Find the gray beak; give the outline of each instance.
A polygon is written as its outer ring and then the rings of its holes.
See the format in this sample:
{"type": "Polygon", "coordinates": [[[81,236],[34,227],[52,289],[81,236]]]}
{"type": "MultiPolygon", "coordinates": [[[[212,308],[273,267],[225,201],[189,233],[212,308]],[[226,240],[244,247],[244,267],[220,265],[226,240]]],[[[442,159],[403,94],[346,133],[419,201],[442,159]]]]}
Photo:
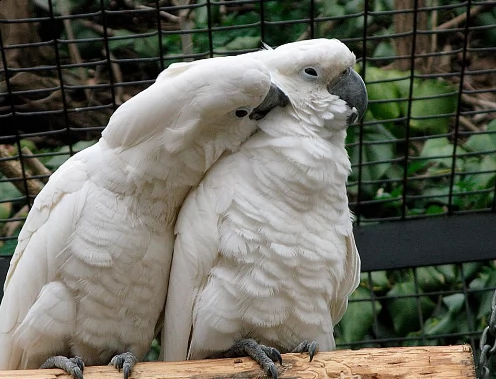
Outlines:
{"type": "Polygon", "coordinates": [[[264,118],[274,107],[278,106],[285,107],[289,103],[289,99],[283,91],[273,83],[272,83],[269,91],[262,103],[258,106],[250,113],[249,118],[253,120],[260,120],[264,118]]]}
{"type": "Polygon", "coordinates": [[[343,76],[339,80],[328,87],[329,93],[339,96],[343,100],[352,108],[358,110],[348,118],[348,123],[351,124],[363,117],[367,108],[368,100],[367,90],[363,81],[356,71],[351,69],[343,76]]]}

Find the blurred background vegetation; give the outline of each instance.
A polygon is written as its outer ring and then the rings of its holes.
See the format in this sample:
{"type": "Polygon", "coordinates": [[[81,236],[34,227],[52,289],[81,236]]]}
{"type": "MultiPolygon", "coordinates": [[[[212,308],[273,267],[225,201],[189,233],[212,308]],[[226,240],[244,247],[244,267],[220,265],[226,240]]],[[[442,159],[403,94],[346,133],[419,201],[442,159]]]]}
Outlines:
{"type": "MultiPolygon", "coordinates": [[[[254,1],[164,0],[22,0],[18,2],[0,1],[0,27],[4,50],[2,66],[7,65],[9,73],[0,70],[0,143],[2,158],[15,157],[22,148],[31,189],[1,168],[0,187],[1,255],[12,254],[20,228],[28,210],[26,192],[33,198],[51,172],[57,169],[70,155],[94,143],[116,107],[151,84],[160,71],[175,62],[250,51],[259,48],[262,40],[272,46],[309,38],[340,38],[353,50],[357,57],[357,68],[366,81],[370,100],[368,111],[362,123],[348,128],[348,148],[354,168],[349,181],[350,202],[360,225],[419,217],[449,215],[477,210],[495,210],[496,148],[496,1],[467,2],[432,0],[351,0],[254,1]]],[[[496,277],[494,261],[365,273],[343,320],[337,329],[338,341],[343,348],[362,340],[361,346],[472,343],[474,332],[480,333],[486,324],[496,277]]],[[[158,348],[155,343],[148,359],[155,359],[158,348]]]]}

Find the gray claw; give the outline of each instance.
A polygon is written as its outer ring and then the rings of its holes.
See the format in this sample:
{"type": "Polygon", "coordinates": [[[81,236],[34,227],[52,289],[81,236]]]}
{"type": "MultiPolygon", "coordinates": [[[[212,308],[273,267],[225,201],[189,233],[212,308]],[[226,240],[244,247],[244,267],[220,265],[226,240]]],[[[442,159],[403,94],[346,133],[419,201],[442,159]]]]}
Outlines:
{"type": "Polygon", "coordinates": [[[268,368],[267,373],[269,375],[274,379],[278,379],[278,374],[276,366],[272,363],[268,368]]]}
{"type": "Polygon", "coordinates": [[[318,353],[319,349],[319,344],[315,341],[313,341],[309,344],[308,349],[310,359],[310,363],[313,359],[314,355],[318,353]]]}
{"type": "Polygon", "coordinates": [[[71,375],[76,379],[83,379],[84,364],[83,360],[79,357],[68,358],[64,356],[52,356],[45,361],[40,367],[40,369],[59,368],[71,375]]]}
{"type": "Polygon", "coordinates": [[[245,356],[249,356],[257,362],[262,367],[264,371],[274,379],[278,379],[277,368],[273,361],[282,362],[281,354],[277,349],[258,344],[254,339],[243,339],[235,342],[228,350],[214,354],[214,355],[209,358],[231,358],[245,356]]]}
{"type": "Polygon", "coordinates": [[[281,366],[282,364],[282,357],[280,353],[277,349],[263,345],[259,345],[266,355],[275,362],[277,361],[281,366]]]}
{"type": "Polygon", "coordinates": [[[115,355],[110,361],[109,365],[112,365],[120,371],[122,368],[124,376],[124,379],[128,379],[131,372],[137,362],[137,358],[130,352],[126,352],[121,354],[115,355]]]}
{"type": "Polygon", "coordinates": [[[319,349],[319,345],[318,342],[314,341],[309,342],[305,340],[305,341],[302,342],[292,350],[292,353],[298,353],[309,352],[310,362],[313,360],[314,355],[318,353],[319,349]]]}

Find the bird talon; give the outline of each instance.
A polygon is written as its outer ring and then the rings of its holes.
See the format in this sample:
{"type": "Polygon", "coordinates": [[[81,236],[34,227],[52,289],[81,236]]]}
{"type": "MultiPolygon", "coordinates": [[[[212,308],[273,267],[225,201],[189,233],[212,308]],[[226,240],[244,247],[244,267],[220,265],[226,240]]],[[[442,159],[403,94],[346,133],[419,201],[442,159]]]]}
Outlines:
{"type": "Polygon", "coordinates": [[[128,379],[131,369],[129,365],[127,364],[124,368],[124,379],[128,379]]]}
{"type": "Polygon", "coordinates": [[[319,350],[319,346],[318,342],[314,341],[309,342],[306,340],[296,346],[291,352],[294,353],[300,353],[309,352],[310,362],[312,361],[315,354],[317,354],[319,350]]]}
{"type": "Polygon", "coordinates": [[[79,357],[68,358],[64,356],[52,356],[45,361],[40,367],[40,369],[60,368],[67,373],[71,375],[76,379],[83,379],[84,364],[83,360],[79,357]]]}
{"type": "Polygon", "coordinates": [[[263,345],[259,345],[262,350],[272,361],[277,362],[282,365],[282,357],[280,353],[277,349],[263,345]]]}
{"type": "Polygon", "coordinates": [[[131,372],[137,362],[137,358],[130,352],[124,352],[126,353],[119,354],[114,356],[108,364],[113,366],[120,371],[122,370],[124,379],[128,379],[131,372]]]}
{"type": "Polygon", "coordinates": [[[80,368],[78,367],[73,369],[72,374],[76,379],[83,379],[83,374],[80,368]]]}
{"type": "Polygon", "coordinates": [[[307,349],[309,353],[310,360],[308,361],[312,362],[314,355],[318,353],[319,349],[319,345],[316,341],[312,341],[308,346],[307,349]]]}
{"type": "Polygon", "coordinates": [[[282,363],[282,357],[279,351],[278,350],[273,348],[272,350],[273,353],[280,365],[282,365],[283,361],[282,363]]]}
{"type": "Polygon", "coordinates": [[[278,374],[277,369],[275,365],[276,364],[270,364],[267,370],[267,374],[273,378],[274,379],[278,379],[278,374]]]}
{"type": "Polygon", "coordinates": [[[81,374],[84,370],[84,366],[85,368],[84,362],[81,357],[77,356],[70,358],[70,361],[77,365],[81,372],[81,374]]]}

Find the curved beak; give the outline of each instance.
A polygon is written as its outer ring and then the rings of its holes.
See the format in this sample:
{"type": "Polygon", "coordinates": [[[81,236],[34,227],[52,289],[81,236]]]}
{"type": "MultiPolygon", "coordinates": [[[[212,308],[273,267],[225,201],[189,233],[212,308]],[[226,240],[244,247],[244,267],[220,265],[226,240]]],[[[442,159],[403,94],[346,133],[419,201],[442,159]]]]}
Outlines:
{"type": "Polygon", "coordinates": [[[253,120],[260,120],[264,118],[274,107],[278,106],[285,107],[289,103],[289,99],[285,93],[276,85],[272,82],[268,93],[260,105],[258,106],[250,113],[249,118],[253,120]]]}
{"type": "Polygon", "coordinates": [[[337,81],[328,86],[329,93],[338,96],[347,103],[350,107],[355,109],[355,111],[348,119],[348,123],[351,124],[356,121],[357,121],[363,117],[367,108],[368,102],[368,97],[365,84],[359,74],[354,70],[350,68],[349,72],[337,81]]]}

